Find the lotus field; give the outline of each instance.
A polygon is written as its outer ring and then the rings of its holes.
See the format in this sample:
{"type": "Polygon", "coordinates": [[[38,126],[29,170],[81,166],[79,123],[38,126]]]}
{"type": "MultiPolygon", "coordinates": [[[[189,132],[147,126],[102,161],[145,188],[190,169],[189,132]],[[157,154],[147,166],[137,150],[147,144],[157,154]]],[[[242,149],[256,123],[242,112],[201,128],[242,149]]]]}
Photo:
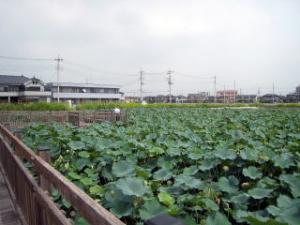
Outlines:
{"type": "MultiPolygon", "coordinates": [[[[128,113],[128,120],[124,122],[95,124],[85,128],[77,128],[70,125],[35,125],[23,131],[23,141],[34,150],[45,145],[49,147],[53,166],[97,201],[128,225],[142,225],[144,221],[164,212],[181,219],[187,225],[203,224],[212,225],[246,224],[261,225],[300,225],[300,110],[296,109],[130,109],[128,113]]],[[[76,224],[88,224],[74,213],[71,205],[53,191],[52,195],[69,217],[73,218],[76,224]]]]}

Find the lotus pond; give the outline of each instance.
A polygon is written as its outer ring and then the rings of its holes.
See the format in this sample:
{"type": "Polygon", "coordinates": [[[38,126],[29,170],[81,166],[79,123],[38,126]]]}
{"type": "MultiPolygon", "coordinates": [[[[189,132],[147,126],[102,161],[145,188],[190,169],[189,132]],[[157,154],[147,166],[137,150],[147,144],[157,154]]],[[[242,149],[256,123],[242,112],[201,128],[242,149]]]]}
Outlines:
{"type": "MultiPolygon", "coordinates": [[[[164,212],[182,219],[186,225],[204,224],[211,225],[245,224],[274,225],[300,225],[300,110],[278,109],[169,109],[133,109],[128,112],[128,118],[126,122],[94,124],[88,127],[79,129],[69,125],[35,125],[24,130],[23,141],[34,150],[45,145],[49,147],[53,166],[128,225],[142,225],[144,221],[164,212]]],[[[62,202],[61,206],[72,218],[72,207],[58,195],[53,194],[56,200],[62,202]]],[[[74,221],[78,224],[86,224],[83,219],[76,217],[74,221]]]]}

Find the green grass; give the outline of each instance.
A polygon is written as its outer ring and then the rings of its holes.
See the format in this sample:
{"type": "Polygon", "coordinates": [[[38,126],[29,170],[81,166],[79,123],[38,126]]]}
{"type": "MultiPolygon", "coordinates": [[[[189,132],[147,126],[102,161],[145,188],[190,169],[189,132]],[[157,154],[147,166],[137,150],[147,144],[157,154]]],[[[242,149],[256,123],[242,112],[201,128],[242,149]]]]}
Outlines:
{"type": "MultiPolygon", "coordinates": [[[[212,103],[186,103],[180,104],[160,103],[148,104],[144,105],[139,103],[112,102],[111,102],[105,103],[85,103],[77,105],[76,110],[95,110],[112,109],[117,107],[122,109],[141,108],[218,108],[229,107],[227,108],[234,107],[250,107],[273,108],[300,108],[300,103],[290,103],[268,104],[258,103],[248,104],[242,103],[228,104],[216,103],[218,104],[212,103]]],[[[6,103],[0,104],[0,111],[68,111],[72,109],[67,104],[61,103],[47,103],[41,102],[39,103],[30,103],[10,104],[6,103]]]]}
{"type": "Polygon", "coordinates": [[[0,111],[65,111],[70,110],[69,106],[67,104],[59,103],[48,103],[40,102],[38,103],[29,103],[13,104],[3,103],[5,104],[0,104],[0,111]]]}

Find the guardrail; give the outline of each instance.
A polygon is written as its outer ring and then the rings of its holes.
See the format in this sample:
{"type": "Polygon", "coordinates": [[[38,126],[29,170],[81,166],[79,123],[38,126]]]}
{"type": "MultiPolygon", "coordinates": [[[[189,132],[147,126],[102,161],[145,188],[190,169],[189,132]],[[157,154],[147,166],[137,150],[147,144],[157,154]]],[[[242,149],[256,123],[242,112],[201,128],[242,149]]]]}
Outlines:
{"type": "Polygon", "coordinates": [[[92,225],[125,225],[125,224],[91,198],[74,184],[68,180],[61,174],[40,157],[35,154],[31,149],[26,146],[14,135],[2,125],[0,125],[0,165],[8,182],[8,186],[19,214],[24,225],[71,225],[72,223],[56,205],[48,194],[47,190],[50,186],[56,189],[72,206],[76,211],[92,225]],[[30,163],[32,166],[33,174],[24,166],[24,162],[30,163]],[[47,185],[42,181],[47,181],[47,185]]]}

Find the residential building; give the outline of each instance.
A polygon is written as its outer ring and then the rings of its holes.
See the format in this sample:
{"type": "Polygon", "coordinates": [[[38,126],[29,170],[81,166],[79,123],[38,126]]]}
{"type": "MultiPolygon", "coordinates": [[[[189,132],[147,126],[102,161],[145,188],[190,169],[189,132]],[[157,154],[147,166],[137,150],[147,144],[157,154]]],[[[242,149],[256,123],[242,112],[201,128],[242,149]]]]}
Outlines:
{"type": "Polygon", "coordinates": [[[295,92],[293,92],[289,94],[287,94],[285,101],[289,103],[295,103],[300,102],[300,84],[298,87],[297,85],[295,92]]]}
{"type": "Polygon", "coordinates": [[[63,82],[59,84],[59,93],[58,91],[58,87],[57,83],[48,83],[46,87],[47,90],[51,91],[51,96],[53,101],[57,101],[58,97],[61,102],[72,101],[72,103],[78,103],[90,101],[117,101],[121,100],[122,96],[119,90],[121,86],[113,85],[96,84],[90,83],[77,83],[63,82]]]}
{"type": "Polygon", "coordinates": [[[236,101],[234,102],[241,103],[253,103],[257,102],[257,95],[237,95],[236,97],[236,101]]]}
{"type": "Polygon", "coordinates": [[[51,92],[45,91],[44,87],[44,83],[40,80],[34,77],[33,78],[29,78],[25,76],[5,75],[0,75],[0,102],[27,102],[50,101],[51,96],[51,92]]]}
{"type": "Polygon", "coordinates": [[[72,101],[73,103],[77,103],[89,101],[117,101],[121,100],[123,93],[120,92],[120,86],[114,85],[92,84],[90,83],[59,83],[59,94],[58,91],[57,83],[50,83],[46,84],[42,81],[34,77],[33,78],[29,78],[25,76],[4,75],[0,75],[0,102],[29,102],[42,101],[49,102],[53,101],[56,102],[59,96],[60,102],[72,101]]]}
{"type": "Polygon", "coordinates": [[[191,103],[199,103],[208,102],[209,93],[207,92],[202,92],[198,93],[194,93],[188,94],[187,99],[188,102],[191,103]]]}
{"type": "Polygon", "coordinates": [[[235,90],[223,90],[221,91],[217,91],[217,102],[222,103],[234,103],[236,101],[237,91],[235,90]]]}
{"type": "Polygon", "coordinates": [[[259,102],[264,103],[281,103],[285,101],[285,97],[280,95],[272,94],[266,94],[260,97],[259,98],[259,102]]]}

